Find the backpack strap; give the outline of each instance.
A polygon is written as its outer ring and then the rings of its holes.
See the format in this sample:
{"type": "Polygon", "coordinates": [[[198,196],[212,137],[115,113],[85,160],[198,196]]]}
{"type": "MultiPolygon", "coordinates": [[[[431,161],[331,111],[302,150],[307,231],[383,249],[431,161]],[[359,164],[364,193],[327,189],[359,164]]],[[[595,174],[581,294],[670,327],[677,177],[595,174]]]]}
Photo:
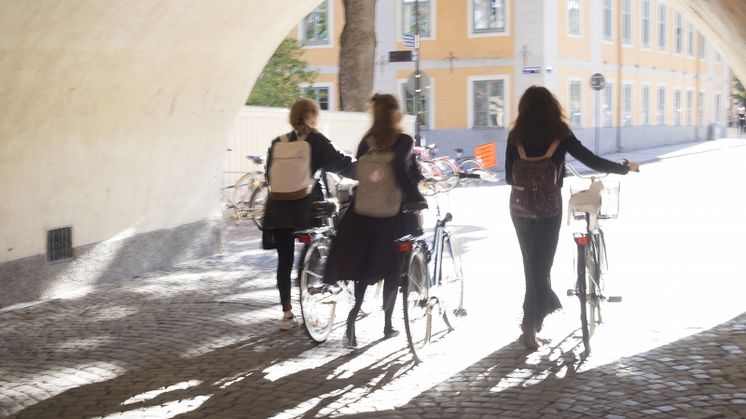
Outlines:
{"type": "Polygon", "coordinates": [[[559,140],[555,138],[551,144],[545,155],[537,157],[528,157],[522,144],[520,144],[517,146],[520,159],[528,161],[537,161],[546,159],[551,158],[556,151],[559,145],[559,140]]]}

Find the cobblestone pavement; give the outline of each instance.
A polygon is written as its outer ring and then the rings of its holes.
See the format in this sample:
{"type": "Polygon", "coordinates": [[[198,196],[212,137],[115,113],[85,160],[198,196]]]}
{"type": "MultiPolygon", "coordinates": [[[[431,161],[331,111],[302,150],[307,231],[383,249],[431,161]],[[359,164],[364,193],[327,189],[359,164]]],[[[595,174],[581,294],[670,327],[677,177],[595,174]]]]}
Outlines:
{"type": "MultiPolygon", "coordinates": [[[[313,345],[299,326],[285,333],[276,327],[280,314],[274,282],[274,254],[259,250],[259,240],[252,226],[229,227],[226,253],[132,279],[98,284],[77,294],[0,312],[0,417],[35,418],[154,418],[379,417],[501,417],[618,418],[629,417],[746,418],[746,314],[741,309],[723,319],[711,315],[738,298],[737,285],[702,293],[703,305],[690,305],[661,326],[653,318],[633,319],[634,313],[652,302],[668,309],[666,294],[637,305],[634,300],[606,308],[607,322],[599,327],[593,338],[594,352],[587,358],[582,357],[575,299],[563,298],[564,310],[548,318],[542,349],[529,354],[516,341],[522,291],[481,271],[470,271],[469,318],[455,332],[447,333],[440,322],[426,363],[414,365],[403,335],[382,341],[382,313],[374,313],[358,322],[360,348],[353,350],[342,348],[343,324],[338,324],[327,343],[313,345]]],[[[483,229],[463,225],[466,266],[505,249],[474,245],[483,229]]],[[[504,276],[520,275],[520,266],[510,269],[504,276]]]]}

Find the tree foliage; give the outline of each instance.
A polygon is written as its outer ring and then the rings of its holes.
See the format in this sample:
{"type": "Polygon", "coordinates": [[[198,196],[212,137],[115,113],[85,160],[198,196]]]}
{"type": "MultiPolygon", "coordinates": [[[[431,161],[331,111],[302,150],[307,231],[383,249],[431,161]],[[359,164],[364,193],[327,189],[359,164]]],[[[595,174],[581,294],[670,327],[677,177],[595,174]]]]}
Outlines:
{"type": "Polygon", "coordinates": [[[738,103],[738,106],[742,107],[746,107],[746,89],[739,79],[734,77],[735,92],[734,97],[738,103]]]}
{"type": "Polygon", "coordinates": [[[247,100],[246,104],[250,105],[274,107],[290,107],[300,94],[300,85],[305,83],[312,84],[316,78],[317,72],[309,69],[306,61],[302,59],[303,51],[297,40],[290,38],[285,38],[276,50],[265,66],[247,100]]]}

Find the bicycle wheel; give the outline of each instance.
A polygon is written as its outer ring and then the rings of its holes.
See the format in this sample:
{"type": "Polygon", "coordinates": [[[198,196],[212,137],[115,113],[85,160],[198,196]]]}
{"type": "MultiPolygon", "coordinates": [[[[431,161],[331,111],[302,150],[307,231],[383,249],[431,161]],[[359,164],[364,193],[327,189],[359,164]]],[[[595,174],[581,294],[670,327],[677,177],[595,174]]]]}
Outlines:
{"type": "MultiPolygon", "coordinates": [[[[466,159],[460,163],[459,168],[459,172],[471,174],[476,170],[484,170],[484,166],[479,160],[473,159],[466,159]]],[[[483,179],[481,178],[464,178],[460,179],[461,186],[472,186],[483,183],[483,179]]]]}
{"type": "Polygon", "coordinates": [[[440,181],[438,186],[441,186],[441,191],[445,192],[449,191],[455,187],[459,182],[458,172],[458,168],[451,160],[447,159],[439,159],[434,161],[434,164],[440,169],[443,176],[442,184],[440,181]]]}
{"type": "Polygon", "coordinates": [[[416,246],[407,256],[403,270],[402,287],[402,301],[404,313],[404,320],[408,343],[416,362],[422,362],[431,337],[432,313],[430,305],[429,286],[430,284],[425,253],[421,246],[416,246]]]}
{"type": "Polygon", "coordinates": [[[589,246],[577,245],[577,279],[575,292],[580,302],[580,312],[582,336],[584,346],[586,354],[590,353],[590,337],[587,308],[587,301],[588,299],[586,283],[586,255],[587,253],[586,248],[589,246]]]}
{"type": "Polygon", "coordinates": [[[426,180],[419,183],[418,187],[421,193],[425,196],[434,196],[437,192],[435,185],[441,177],[440,170],[432,162],[419,160],[417,162],[420,173],[426,180]]]}
{"type": "Polygon", "coordinates": [[[307,245],[304,249],[301,259],[302,263],[299,275],[300,301],[301,311],[305,330],[309,337],[316,342],[323,342],[327,339],[332,328],[335,316],[336,302],[335,297],[321,292],[323,274],[330,242],[329,238],[322,238],[307,245]]]}
{"type": "Polygon", "coordinates": [[[601,288],[601,241],[599,233],[594,233],[591,237],[591,239],[586,247],[586,268],[587,272],[586,277],[588,299],[589,317],[588,321],[589,335],[592,336],[595,331],[596,326],[602,322],[601,311],[601,303],[603,299],[601,288]]]}
{"type": "Polygon", "coordinates": [[[463,318],[467,314],[463,306],[464,280],[462,271],[461,256],[461,250],[457,239],[453,232],[444,232],[442,247],[440,255],[440,260],[441,266],[439,283],[439,291],[438,295],[444,321],[451,331],[456,328],[459,319],[463,318]]]}
{"type": "Polygon", "coordinates": [[[254,186],[253,186],[255,174],[250,172],[245,174],[234,184],[233,193],[233,208],[236,218],[240,220],[246,220],[251,218],[250,201],[254,186]]]}
{"type": "Polygon", "coordinates": [[[266,182],[261,182],[254,190],[249,201],[250,215],[254,223],[260,230],[264,227],[262,225],[265,207],[269,194],[269,189],[266,182]]]}

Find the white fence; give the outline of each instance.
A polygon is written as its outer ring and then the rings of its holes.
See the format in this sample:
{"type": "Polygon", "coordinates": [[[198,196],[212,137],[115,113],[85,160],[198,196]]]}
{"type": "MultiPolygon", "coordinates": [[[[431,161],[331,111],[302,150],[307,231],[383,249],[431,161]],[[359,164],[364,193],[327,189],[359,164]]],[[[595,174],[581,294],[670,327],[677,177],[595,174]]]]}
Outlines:
{"type": "MultiPolygon", "coordinates": [[[[281,134],[289,132],[291,128],[288,122],[289,109],[279,108],[251,107],[243,107],[239,113],[233,128],[229,134],[224,167],[223,186],[230,186],[245,172],[258,169],[255,165],[244,157],[247,155],[259,155],[264,157],[272,140],[281,134]]],[[[335,112],[322,111],[318,123],[319,130],[326,136],[340,149],[352,154],[356,151],[358,143],[371,124],[371,117],[369,113],[335,112]]],[[[414,117],[406,116],[403,126],[407,132],[411,132],[414,125],[414,117]]]]}

